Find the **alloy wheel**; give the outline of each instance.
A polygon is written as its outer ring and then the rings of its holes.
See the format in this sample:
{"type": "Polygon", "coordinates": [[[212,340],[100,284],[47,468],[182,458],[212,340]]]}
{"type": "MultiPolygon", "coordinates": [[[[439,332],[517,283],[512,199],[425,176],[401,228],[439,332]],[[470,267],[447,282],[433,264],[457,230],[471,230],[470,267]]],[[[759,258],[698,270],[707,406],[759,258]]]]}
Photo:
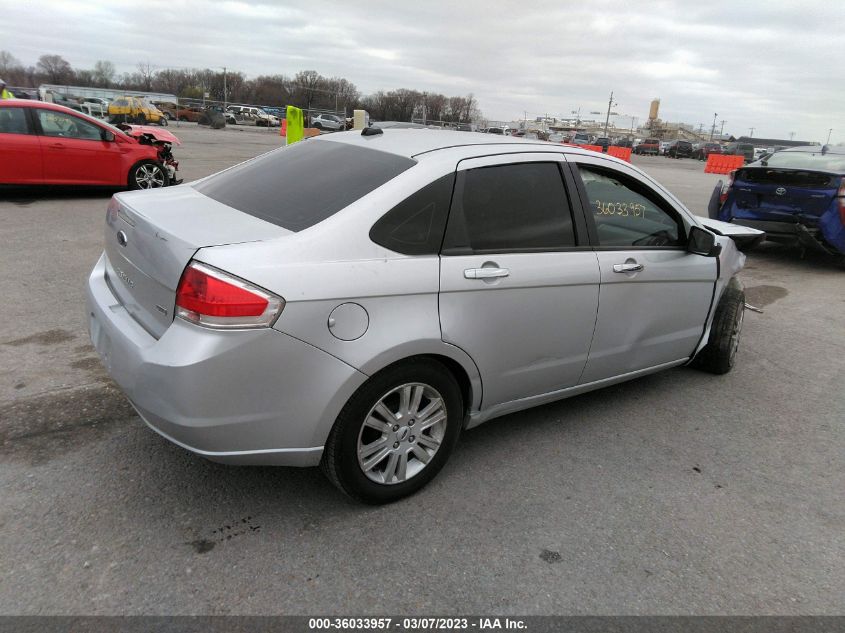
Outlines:
{"type": "Polygon", "coordinates": [[[744,317],[744,307],[741,306],[734,324],[730,339],[730,365],[733,366],[735,361],[735,357],[738,350],[744,317]]]}
{"type": "Polygon", "coordinates": [[[138,167],[135,172],[135,178],[139,189],[145,189],[160,188],[164,186],[165,182],[165,176],[162,168],[157,165],[149,164],[143,164],[138,167]]]}
{"type": "Polygon", "coordinates": [[[357,453],[359,466],[367,478],[376,483],[389,485],[403,483],[423,471],[440,448],[444,438],[448,420],[445,402],[440,393],[430,385],[415,382],[403,384],[384,394],[369,411],[358,434],[357,453]]]}

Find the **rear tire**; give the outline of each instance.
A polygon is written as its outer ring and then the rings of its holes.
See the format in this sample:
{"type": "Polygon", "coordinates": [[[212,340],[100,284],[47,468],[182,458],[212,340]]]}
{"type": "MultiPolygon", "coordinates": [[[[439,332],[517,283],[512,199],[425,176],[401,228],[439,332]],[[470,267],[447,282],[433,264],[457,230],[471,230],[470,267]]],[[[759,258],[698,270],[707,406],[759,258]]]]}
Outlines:
{"type": "Polygon", "coordinates": [[[463,423],[464,406],[459,386],[447,368],[434,360],[418,359],[391,366],[376,374],[357,390],[340,413],[326,443],[321,463],[322,471],[336,487],[351,497],[369,504],[389,503],[414,493],[427,484],[442,468],[456,445],[463,423]]]}
{"type": "Polygon", "coordinates": [[[701,351],[695,359],[693,365],[702,370],[719,375],[729,372],[734,366],[739,345],[744,316],[745,295],[741,284],[734,278],[730,282],[721,299],[716,309],[707,344],[701,351]]]}

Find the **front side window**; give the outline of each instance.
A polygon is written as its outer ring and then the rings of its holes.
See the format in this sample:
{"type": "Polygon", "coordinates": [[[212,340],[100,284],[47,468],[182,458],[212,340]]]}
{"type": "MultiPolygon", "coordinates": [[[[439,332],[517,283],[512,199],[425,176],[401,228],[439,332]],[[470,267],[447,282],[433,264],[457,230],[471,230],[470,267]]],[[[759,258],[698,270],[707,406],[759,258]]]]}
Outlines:
{"type": "Polygon", "coordinates": [[[24,108],[12,107],[0,109],[0,133],[11,134],[29,134],[28,127],[24,108]]]}
{"type": "Polygon", "coordinates": [[[682,247],[686,238],[682,223],[675,213],[665,208],[654,199],[658,196],[635,181],[615,172],[579,164],[578,170],[586,191],[589,208],[595,223],[599,246],[622,247],[682,247]]]}
{"type": "Polygon", "coordinates": [[[554,161],[503,165],[472,169],[461,173],[461,185],[457,188],[444,245],[444,252],[450,253],[556,250],[575,246],[576,242],[570,207],[559,166],[554,161]]]}
{"type": "Polygon", "coordinates": [[[71,138],[85,140],[102,140],[101,132],[99,127],[80,118],[63,112],[43,109],[37,109],[38,117],[43,135],[53,137],[71,138]]]}

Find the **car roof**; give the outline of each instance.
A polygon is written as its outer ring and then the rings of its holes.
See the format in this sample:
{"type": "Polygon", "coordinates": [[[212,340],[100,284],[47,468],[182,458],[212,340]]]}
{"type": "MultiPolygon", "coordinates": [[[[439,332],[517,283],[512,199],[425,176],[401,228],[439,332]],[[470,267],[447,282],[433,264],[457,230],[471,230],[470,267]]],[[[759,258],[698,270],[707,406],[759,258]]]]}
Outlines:
{"type": "MultiPolygon", "coordinates": [[[[813,145],[809,146],[805,146],[791,147],[779,151],[786,152],[820,153],[823,151],[823,146],[819,145],[813,145]]],[[[832,146],[828,145],[824,153],[829,154],[845,154],[845,147],[832,146]]]]}
{"type": "Polygon", "coordinates": [[[0,101],[0,107],[6,107],[10,106],[21,107],[35,107],[66,112],[67,111],[78,113],[79,112],[67,107],[50,102],[36,100],[20,99],[9,99],[0,101]]]}
{"type": "Polygon", "coordinates": [[[314,137],[313,141],[323,141],[340,142],[367,147],[409,158],[442,150],[463,147],[472,148],[495,145],[501,146],[504,151],[516,151],[528,149],[532,146],[545,148],[554,147],[564,149],[562,145],[499,135],[489,135],[481,133],[433,129],[384,129],[381,134],[363,136],[360,131],[355,130],[314,137]]]}

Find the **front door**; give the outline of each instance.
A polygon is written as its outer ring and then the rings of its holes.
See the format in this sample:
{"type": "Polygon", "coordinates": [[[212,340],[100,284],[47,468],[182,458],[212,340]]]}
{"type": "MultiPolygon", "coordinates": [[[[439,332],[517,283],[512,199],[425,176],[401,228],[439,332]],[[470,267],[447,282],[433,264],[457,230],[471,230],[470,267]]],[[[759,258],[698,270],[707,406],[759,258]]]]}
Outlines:
{"type": "Polygon", "coordinates": [[[587,244],[584,220],[573,215],[562,171],[566,163],[560,153],[541,154],[510,154],[460,162],[441,259],[440,316],[443,340],[464,349],[478,365],[483,384],[482,407],[487,407],[574,386],[584,369],[596,319],[599,276],[596,255],[587,244]]]}
{"type": "Polygon", "coordinates": [[[92,122],[68,113],[41,108],[37,108],[37,122],[40,126],[45,182],[56,184],[76,184],[115,185],[126,181],[126,176],[119,173],[122,164],[119,144],[113,141],[102,141],[102,128],[92,122]]]}
{"type": "Polygon", "coordinates": [[[688,228],[675,205],[632,170],[599,158],[577,157],[575,169],[601,273],[598,317],[589,359],[580,383],[588,383],[688,358],[692,355],[703,333],[711,303],[717,274],[717,259],[686,252],[688,228]]]}

